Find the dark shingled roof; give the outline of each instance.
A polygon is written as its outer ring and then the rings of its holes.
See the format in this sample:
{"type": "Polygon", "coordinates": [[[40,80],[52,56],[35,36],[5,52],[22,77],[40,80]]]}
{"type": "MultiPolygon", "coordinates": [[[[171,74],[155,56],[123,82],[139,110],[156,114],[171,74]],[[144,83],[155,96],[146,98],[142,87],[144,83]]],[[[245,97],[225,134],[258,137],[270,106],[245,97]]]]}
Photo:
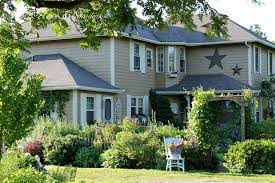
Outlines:
{"type": "Polygon", "coordinates": [[[204,90],[215,89],[216,91],[237,90],[242,90],[248,88],[249,88],[249,86],[224,74],[210,74],[206,75],[188,75],[182,79],[179,83],[170,87],[156,89],[156,91],[171,92],[188,91],[192,91],[197,88],[197,87],[202,86],[204,90]]]}
{"type": "Polygon", "coordinates": [[[112,85],[98,77],[92,73],[84,69],[70,60],[64,56],[60,54],[51,54],[47,55],[36,55],[27,59],[27,60],[32,61],[29,66],[27,72],[33,74],[42,74],[47,78],[43,82],[42,86],[46,88],[56,87],[57,88],[69,88],[86,87],[95,89],[110,90],[116,90],[120,91],[120,89],[112,85]]]}

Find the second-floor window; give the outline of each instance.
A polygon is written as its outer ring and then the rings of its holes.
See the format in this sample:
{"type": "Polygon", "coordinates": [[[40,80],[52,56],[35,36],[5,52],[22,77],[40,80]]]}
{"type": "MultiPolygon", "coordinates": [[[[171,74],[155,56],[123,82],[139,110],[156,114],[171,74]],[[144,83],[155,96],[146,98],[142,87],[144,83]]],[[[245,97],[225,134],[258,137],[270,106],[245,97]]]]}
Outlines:
{"type": "Polygon", "coordinates": [[[146,49],[146,56],[147,66],[148,68],[152,68],[152,49],[146,49]]]}
{"type": "Polygon", "coordinates": [[[180,48],[180,72],[186,73],[186,58],[185,53],[186,55],[185,51],[185,48],[180,48]]]}
{"type": "Polygon", "coordinates": [[[140,115],[143,114],[143,97],[132,97],[131,100],[131,117],[134,118],[138,116],[136,115],[140,115]]]}
{"type": "Polygon", "coordinates": [[[255,46],[254,49],[254,72],[256,73],[260,73],[261,71],[261,51],[259,47],[255,46]]]}
{"type": "Polygon", "coordinates": [[[158,47],[157,50],[157,60],[156,58],[157,62],[155,63],[157,63],[156,70],[158,72],[164,72],[164,47],[158,47]]]}
{"type": "Polygon", "coordinates": [[[268,56],[269,54],[268,59],[268,66],[269,66],[268,70],[268,74],[271,75],[273,74],[273,61],[274,57],[273,59],[273,54],[274,53],[270,52],[269,52],[268,56]]]}
{"type": "Polygon", "coordinates": [[[176,56],[175,51],[176,53],[175,48],[176,47],[168,47],[168,72],[172,73],[175,72],[176,72],[176,58],[175,58],[176,56]]]}
{"type": "Polygon", "coordinates": [[[135,43],[134,46],[134,70],[139,71],[140,71],[140,53],[139,44],[135,43]]]}

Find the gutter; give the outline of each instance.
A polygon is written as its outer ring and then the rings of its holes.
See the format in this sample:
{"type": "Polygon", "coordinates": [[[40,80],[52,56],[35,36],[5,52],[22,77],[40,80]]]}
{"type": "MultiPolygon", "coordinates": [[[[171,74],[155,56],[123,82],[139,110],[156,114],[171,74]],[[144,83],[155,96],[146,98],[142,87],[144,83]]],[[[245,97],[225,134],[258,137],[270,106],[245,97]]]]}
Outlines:
{"type": "MultiPolygon", "coordinates": [[[[193,93],[195,91],[156,91],[157,94],[164,95],[180,95],[184,94],[188,95],[193,93]]],[[[217,94],[226,93],[238,94],[236,93],[243,93],[243,90],[215,90],[216,95],[217,94]]],[[[251,90],[253,94],[257,94],[261,92],[260,90],[251,90]]]]}
{"type": "Polygon", "coordinates": [[[96,92],[111,93],[115,93],[117,94],[126,92],[124,91],[126,90],[118,89],[107,89],[91,87],[79,86],[49,86],[45,87],[42,87],[42,91],[46,91],[59,90],[77,90],[92,91],[96,92]]]}

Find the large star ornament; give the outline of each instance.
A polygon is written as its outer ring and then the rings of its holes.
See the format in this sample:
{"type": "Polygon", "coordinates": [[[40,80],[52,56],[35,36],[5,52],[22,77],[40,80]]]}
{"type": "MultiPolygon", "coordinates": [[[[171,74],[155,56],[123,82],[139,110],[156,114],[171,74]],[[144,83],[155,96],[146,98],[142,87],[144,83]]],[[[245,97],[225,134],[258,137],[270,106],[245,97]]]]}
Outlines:
{"type": "Polygon", "coordinates": [[[244,68],[239,68],[238,64],[236,64],[235,67],[236,68],[232,68],[233,72],[233,75],[237,74],[240,75],[240,71],[244,68]]]}
{"type": "Polygon", "coordinates": [[[223,69],[222,62],[221,63],[222,59],[223,59],[227,56],[225,55],[219,55],[218,49],[216,48],[213,56],[206,56],[204,57],[211,61],[208,69],[210,69],[214,66],[216,65],[222,69],[223,69]]]}

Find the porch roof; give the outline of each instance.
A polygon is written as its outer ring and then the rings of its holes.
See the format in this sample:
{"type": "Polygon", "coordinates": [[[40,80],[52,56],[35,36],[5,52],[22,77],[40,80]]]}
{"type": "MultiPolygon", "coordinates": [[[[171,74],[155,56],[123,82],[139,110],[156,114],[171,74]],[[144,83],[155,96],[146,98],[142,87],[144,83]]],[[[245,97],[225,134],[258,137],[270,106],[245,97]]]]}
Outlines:
{"type": "Polygon", "coordinates": [[[42,84],[42,90],[72,90],[74,89],[85,90],[102,92],[119,93],[124,91],[112,85],[88,71],[73,62],[66,57],[60,54],[50,54],[48,55],[36,55],[27,59],[29,61],[31,61],[29,66],[27,72],[31,74],[40,74],[46,77],[42,84]]]}
{"type": "Polygon", "coordinates": [[[160,88],[156,89],[156,92],[160,94],[177,94],[186,93],[194,91],[197,87],[201,86],[204,90],[215,89],[215,90],[218,94],[219,92],[224,93],[228,92],[229,93],[237,93],[242,92],[243,89],[248,89],[248,88],[252,89],[251,87],[246,84],[241,82],[226,75],[222,74],[208,74],[206,75],[188,75],[183,78],[178,84],[165,88],[160,88]]]}

